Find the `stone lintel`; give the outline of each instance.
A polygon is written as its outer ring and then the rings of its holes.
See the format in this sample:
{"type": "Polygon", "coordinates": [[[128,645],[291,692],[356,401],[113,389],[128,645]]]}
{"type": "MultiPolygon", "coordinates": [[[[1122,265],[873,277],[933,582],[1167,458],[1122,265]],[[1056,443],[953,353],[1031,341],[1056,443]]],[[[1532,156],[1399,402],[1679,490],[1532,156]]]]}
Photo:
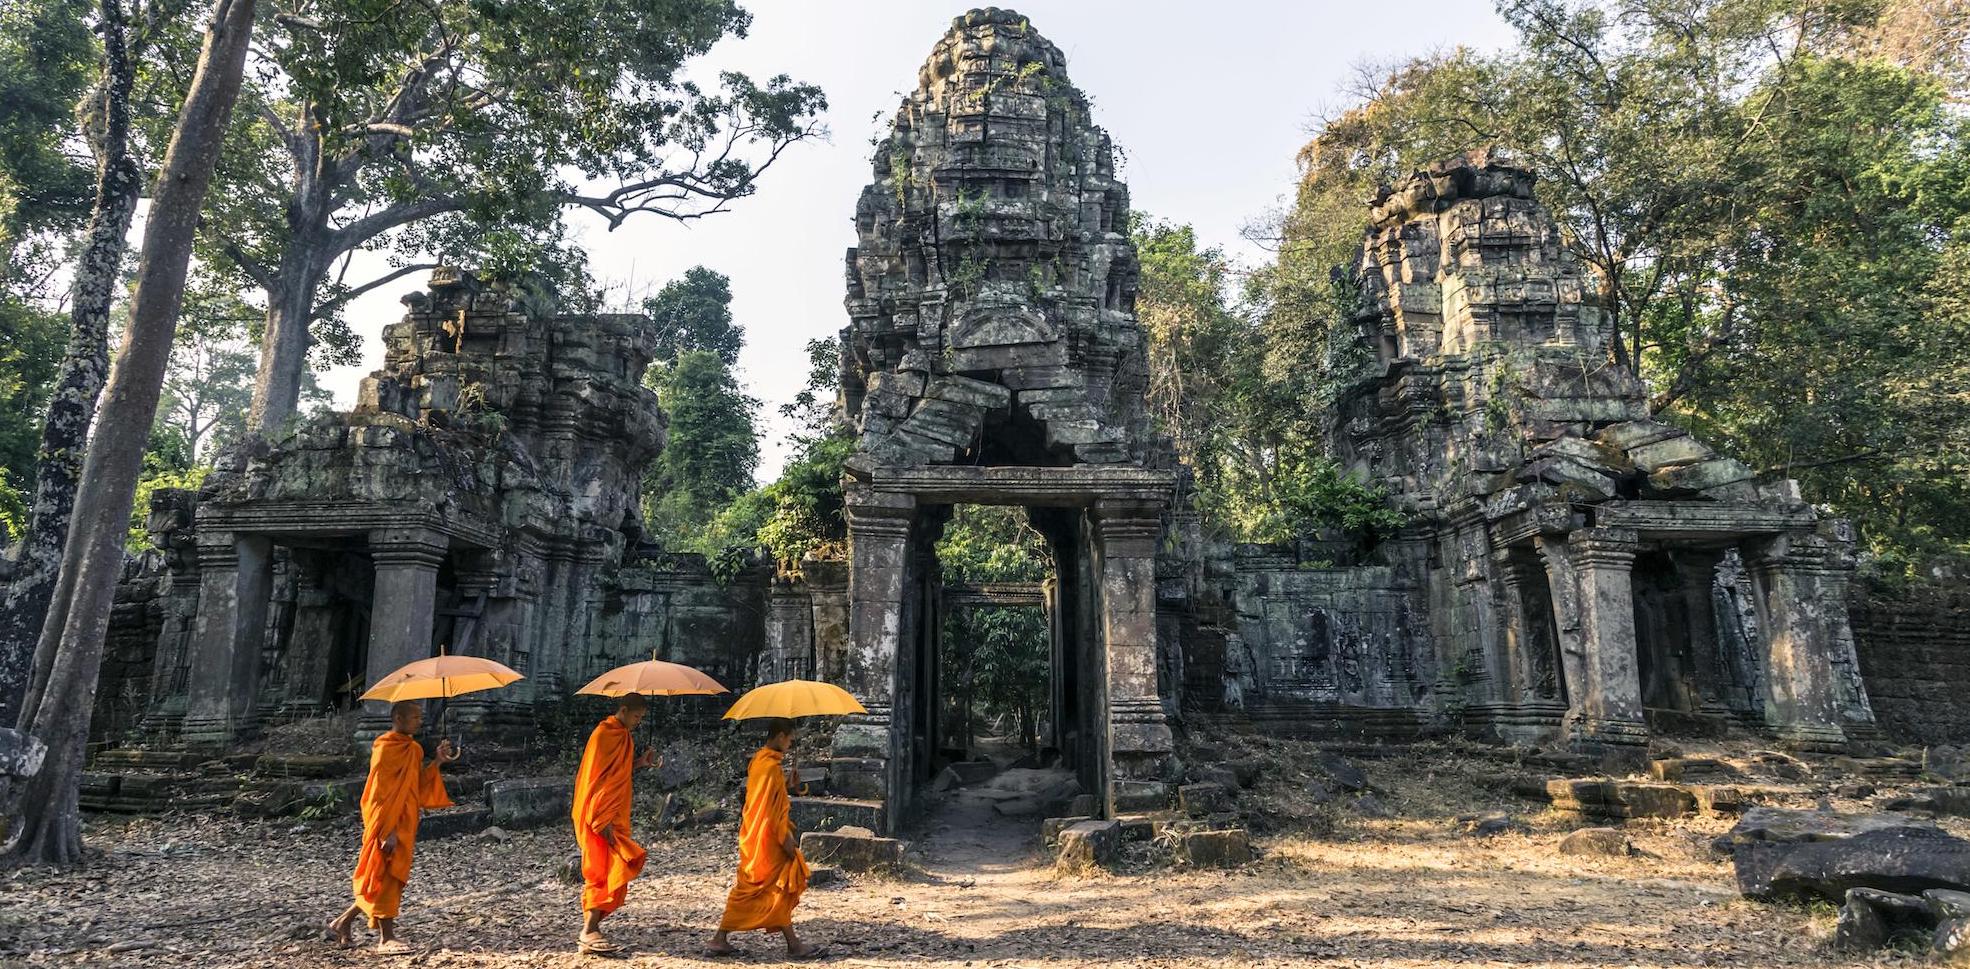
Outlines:
{"type": "Polygon", "coordinates": [[[1646,539],[1727,539],[1774,534],[1812,527],[1816,521],[1816,514],[1808,507],[1795,508],[1709,501],[1617,500],[1593,505],[1592,515],[1595,525],[1631,529],[1646,539]]]}
{"type": "Polygon", "coordinates": [[[1142,468],[1078,465],[1065,467],[961,467],[957,466],[877,467],[868,474],[867,487],[874,492],[913,496],[925,504],[986,504],[1063,507],[1086,507],[1104,498],[1168,504],[1175,491],[1175,475],[1169,471],[1142,468]]]}
{"type": "Polygon", "coordinates": [[[942,598],[947,607],[981,606],[1039,608],[1046,606],[1046,593],[1042,582],[1008,582],[974,585],[946,585],[942,598]]]}
{"type": "Polygon", "coordinates": [[[197,529],[200,535],[212,530],[300,537],[361,537],[385,529],[422,528],[445,534],[461,544],[488,549],[501,547],[500,530],[495,523],[482,521],[454,507],[447,515],[430,506],[405,503],[298,501],[255,501],[238,504],[201,503],[197,516],[197,529]]]}

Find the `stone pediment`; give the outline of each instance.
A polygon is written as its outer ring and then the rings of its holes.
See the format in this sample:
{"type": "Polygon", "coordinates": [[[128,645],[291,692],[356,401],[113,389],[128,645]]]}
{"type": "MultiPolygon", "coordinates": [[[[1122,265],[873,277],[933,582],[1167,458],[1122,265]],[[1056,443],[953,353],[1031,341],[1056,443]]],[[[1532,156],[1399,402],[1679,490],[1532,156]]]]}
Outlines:
{"type": "Polygon", "coordinates": [[[1047,320],[1043,312],[1033,307],[1010,302],[981,302],[968,306],[951,328],[948,337],[951,347],[958,349],[1048,343],[1057,338],[1057,331],[1047,320]]]}

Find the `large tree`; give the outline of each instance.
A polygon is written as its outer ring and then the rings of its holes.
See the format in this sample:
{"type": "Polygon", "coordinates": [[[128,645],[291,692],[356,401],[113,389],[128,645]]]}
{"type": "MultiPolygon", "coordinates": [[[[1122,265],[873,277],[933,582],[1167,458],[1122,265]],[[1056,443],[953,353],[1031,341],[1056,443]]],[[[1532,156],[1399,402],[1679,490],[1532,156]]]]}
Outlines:
{"type": "Polygon", "coordinates": [[[295,410],[313,331],[331,345],[349,345],[339,314],[353,297],[442,259],[477,262],[489,247],[510,247],[546,234],[562,206],[598,213],[612,229],[640,212],[686,221],[719,212],[754,191],[759,176],[790,145],[817,133],[816,113],[826,105],[818,89],[777,76],[762,86],[737,73],[724,73],[715,93],[682,76],[682,65],[727,35],[744,35],[750,17],[731,0],[532,0],[516,5],[447,0],[415,4],[367,0],[280,0],[251,69],[256,81],[229,137],[228,160],[205,240],[215,262],[233,268],[266,294],[267,314],[251,422],[254,433],[277,433],[295,410]],[[366,279],[350,277],[353,255],[372,250],[394,251],[393,268],[366,279]]]}
{"type": "Polygon", "coordinates": [[[14,818],[5,849],[6,858],[67,866],[82,860],[78,795],[97,680],[116,582],[122,571],[123,539],[183,296],[201,211],[241,81],[254,20],[255,0],[218,0],[211,12],[200,56],[156,183],[144,229],[130,322],[102,398],[103,419],[90,438],[75,508],[76,526],[65,546],[59,582],[35,652],[33,675],[16,724],[46,745],[47,755],[40,772],[17,787],[7,813],[14,818]]]}
{"type": "MultiPolygon", "coordinates": [[[[141,63],[184,6],[177,0],[99,0],[94,28],[102,37],[102,65],[94,85],[84,93],[77,108],[82,135],[96,160],[96,183],[70,291],[69,338],[48,397],[37,453],[35,480],[13,578],[0,605],[0,723],[12,720],[26,680],[30,648],[46,614],[73,514],[85,444],[108,367],[108,331],[111,306],[121,275],[128,233],[140,192],[141,172],[132,147],[133,100],[141,63]]],[[[37,21],[66,22],[80,15],[71,5],[49,3],[37,21]]]]}
{"type": "Polygon", "coordinates": [[[668,422],[665,448],[649,468],[645,484],[645,515],[650,531],[671,547],[696,548],[708,525],[720,511],[751,488],[759,457],[755,416],[759,402],[743,391],[726,362],[710,350],[686,350],[656,377],[656,388],[668,422]]]}
{"type": "Polygon", "coordinates": [[[702,266],[695,266],[668,283],[653,297],[645,301],[644,311],[655,323],[656,341],[655,359],[659,365],[667,367],[675,362],[681,354],[693,350],[710,351],[729,367],[735,365],[744,343],[744,329],[733,320],[729,277],[702,266]]]}

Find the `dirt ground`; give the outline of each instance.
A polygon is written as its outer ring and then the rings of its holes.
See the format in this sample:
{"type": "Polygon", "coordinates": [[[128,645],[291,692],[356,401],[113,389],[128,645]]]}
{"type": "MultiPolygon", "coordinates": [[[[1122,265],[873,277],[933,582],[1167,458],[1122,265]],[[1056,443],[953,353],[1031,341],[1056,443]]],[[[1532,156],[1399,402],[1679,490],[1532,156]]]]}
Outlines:
{"type": "MultiPolygon", "coordinates": [[[[1257,837],[1260,861],[1229,872],[1172,870],[1139,847],[1115,872],[1058,876],[1037,849],[1035,820],[1005,820],[963,794],[933,810],[917,835],[911,871],[898,877],[855,875],[810,890],[796,914],[801,933],[828,946],[824,962],[838,966],[1135,967],[1348,966],[1571,967],[1911,965],[1927,961],[1920,953],[1890,952],[1880,961],[1854,962],[1829,950],[1833,909],[1764,906],[1737,898],[1728,863],[1710,858],[1705,844],[1730,823],[1723,819],[1630,824],[1640,857],[1593,859],[1559,856],[1554,846],[1575,823],[1470,782],[1488,766],[1411,760],[1364,763],[1394,817],[1370,819],[1345,812],[1257,837]],[[1453,816],[1483,803],[1513,812],[1530,830],[1481,839],[1465,834],[1453,816]]],[[[246,822],[225,816],[95,820],[87,835],[101,859],[79,872],[0,872],[0,965],[355,966],[378,961],[363,949],[341,950],[315,939],[321,923],[346,904],[358,829],[354,820],[246,822]]],[[[556,967],[602,963],[573,953],[579,889],[556,880],[555,870],[572,849],[571,833],[557,826],[513,833],[503,842],[475,835],[420,843],[400,933],[421,952],[387,961],[421,966],[556,967]]],[[[608,929],[634,950],[629,965],[710,966],[699,949],[719,916],[735,858],[732,826],[650,837],[651,863],[608,929]]],[[[777,937],[740,936],[747,963],[783,963],[777,937]]]]}

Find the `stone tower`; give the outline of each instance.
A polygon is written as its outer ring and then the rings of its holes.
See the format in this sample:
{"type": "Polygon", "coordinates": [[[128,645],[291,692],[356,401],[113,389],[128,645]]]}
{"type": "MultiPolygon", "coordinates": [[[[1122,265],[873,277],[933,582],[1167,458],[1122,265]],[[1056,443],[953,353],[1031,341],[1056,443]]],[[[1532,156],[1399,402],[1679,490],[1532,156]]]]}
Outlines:
{"type": "Polygon", "coordinates": [[[892,465],[962,463],[1038,466],[1142,464],[1151,457],[1142,396],[1147,378],[1142,337],[1133,315],[1138,263],[1127,234],[1128,192],[1115,176],[1113,149],[1107,134],[1091,123],[1087,98],[1067,80],[1063,54],[1014,12],[989,8],[966,13],[936,45],[874,158],[874,177],[855,207],[858,247],[849,251],[843,369],[845,401],[871,461],[892,465]]]}
{"type": "Polygon", "coordinates": [[[934,48],[875,156],[873,179],[856,204],[858,247],[849,251],[842,376],[844,406],[860,437],[844,486],[850,549],[847,683],[871,711],[837,730],[831,786],[881,804],[885,826],[896,826],[946,750],[935,714],[941,580],[933,546],[954,504],[1022,505],[1052,548],[1055,576],[1047,598],[1053,640],[1051,744],[1108,812],[1167,803],[1172,739],[1157,662],[1155,555],[1174,484],[1169,447],[1147,431],[1144,340],[1133,315],[1138,263],[1127,233],[1128,193],[1115,176],[1112,143],[1091,121],[1087,99],[1068,81],[1063,54],[1015,12],[987,8],[960,16],[934,48]]]}

